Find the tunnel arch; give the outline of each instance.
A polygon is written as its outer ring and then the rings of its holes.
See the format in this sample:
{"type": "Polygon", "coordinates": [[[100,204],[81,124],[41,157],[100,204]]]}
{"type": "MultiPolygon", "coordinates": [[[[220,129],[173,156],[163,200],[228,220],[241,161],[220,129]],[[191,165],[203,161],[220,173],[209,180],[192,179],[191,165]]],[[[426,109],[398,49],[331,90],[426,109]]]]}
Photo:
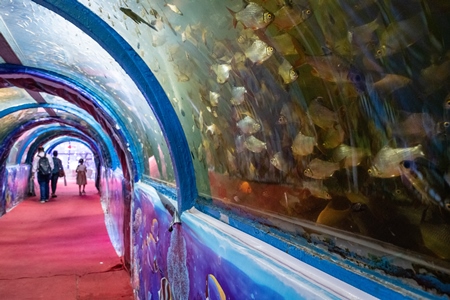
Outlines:
{"type": "MultiPolygon", "coordinates": [[[[99,139],[103,149],[109,155],[107,156],[110,160],[111,166],[114,168],[118,166],[118,162],[116,157],[110,153],[107,152],[108,149],[115,149],[111,140],[110,137],[105,134],[99,124],[89,118],[83,120],[90,128],[84,126],[74,120],[69,120],[59,117],[54,117],[55,123],[65,124],[69,125],[78,130],[87,136],[97,136],[99,139]]],[[[12,113],[22,110],[33,108],[45,107],[54,108],[64,111],[76,117],[83,111],[74,107],[51,104],[28,103],[26,104],[19,105],[12,107],[10,107],[4,110],[0,111],[0,118],[12,113]]],[[[42,129],[42,132],[44,132],[48,129],[42,129]]]]}
{"type": "MultiPolygon", "coordinates": [[[[27,163],[31,163],[33,157],[36,152],[38,146],[48,143],[52,144],[46,151],[50,153],[57,145],[63,143],[67,141],[76,141],[82,143],[88,147],[94,152],[101,158],[102,165],[105,165],[105,156],[108,156],[110,154],[104,152],[97,144],[99,142],[92,139],[92,138],[82,133],[75,130],[71,130],[70,128],[60,129],[54,128],[38,134],[40,135],[31,142],[25,161],[27,163]],[[63,141],[59,141],[55,142],[52,141],[62,138],[67,138],[63,141]],[[56,132],[58,135],[54,136],[56,132]]],[[[20,153],[24,154],[25,146],[20,153]]]]}
{"type": "MultiPolygon", "coordinates": [[[[137,181],[142,173],[142,165],[134,159],[130,153],[136,153],[136,147],[133,142],[129,138],[130,134],[126,130],[122,120],[107,104],[100,96],[88,88],[73,80],[65,76],[49,71],[36,68],[7,64],[0,64],[0,78],[5,82],[17,87],[39,92],[43,92],[63,98],[79,107],[91,115],[112,138],[112,142],[114,147],[118,153],[122,166],[129,166],[130,170],[124,168],[124,176],[131,179],[131,174],[135,175],[133,180],[137,181]],[[130,148],[130,151],[126,151],[126,147],[130,148]],[[117,122],[117,126],[112,125],[117,122]]],[[[50,104],[40,104],[43,108],[50,104]]],[[[57,106],[47,106],[57,108],[57,106]]]]}
{"type": "Polygon", "coordinates": [[[154,113],[161,128],[169,150],[174,169],[177,186],[177,196],[179,210],[183,211],[192,207],[198,194],[195,179],[195,174],[190,150],[183,130],[179,120],[165,92],[152,72],[142,59],[126,41],[122,37],[100,18],[94,14],[88,9],[76,1],[71,0],[67,1],[51,0],[31,0],[34,2],[56,13],[72,23],[96,41],[109,53],[130,76],[144,96],[154,113]]]}

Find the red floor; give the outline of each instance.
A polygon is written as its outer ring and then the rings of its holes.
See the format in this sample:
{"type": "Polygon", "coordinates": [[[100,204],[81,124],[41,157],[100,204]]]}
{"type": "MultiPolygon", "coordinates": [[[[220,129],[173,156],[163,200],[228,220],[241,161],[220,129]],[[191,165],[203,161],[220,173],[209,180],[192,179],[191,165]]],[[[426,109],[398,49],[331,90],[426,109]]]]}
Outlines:
{"type": "Polygon", "coordinates": [[[38,196],[28,198],[12,210],[0,218],[0,299],[10,300],[41,299],[76,300],[99,299],[111,300],[120,299],[134,299],[129,275],[122,267],[121,261],[113,249],[106,230],[98,193],[91,180],[86,187],[86,195],[78,196],[78,187],[73,181],[69,181],[66,187],[60,179],[56,198],[51,198],[49,202],[41,204],[38,196]]]}

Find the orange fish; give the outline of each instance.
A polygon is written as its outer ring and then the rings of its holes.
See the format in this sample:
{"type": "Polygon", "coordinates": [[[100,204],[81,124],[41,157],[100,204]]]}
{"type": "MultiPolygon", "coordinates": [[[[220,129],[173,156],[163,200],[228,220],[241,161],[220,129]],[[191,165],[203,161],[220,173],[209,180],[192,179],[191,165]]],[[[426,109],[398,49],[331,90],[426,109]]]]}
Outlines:
{"type": "Polygon", "coordinates": [[[250,194],[252,191],[252,189],[250,185],[247,181],[245,181],[241,183],[239,187],[239,191],[240,191],[246,194],[250,194]]]}

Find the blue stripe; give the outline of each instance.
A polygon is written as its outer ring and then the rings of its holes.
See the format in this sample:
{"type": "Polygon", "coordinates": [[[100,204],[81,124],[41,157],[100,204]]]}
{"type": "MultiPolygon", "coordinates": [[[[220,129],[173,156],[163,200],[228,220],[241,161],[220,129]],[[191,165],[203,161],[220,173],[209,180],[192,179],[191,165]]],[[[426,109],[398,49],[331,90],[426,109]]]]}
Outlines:
{"type": "Polygon", "coordinates": [[[135,83],[144,96],[153,111],[160,126],[168,147],[174,169],[175,177],[177,184],[177,193],[178,209],[180,212],[191,208],[194,204],[198,193],[196,185],[194,168],[188,144],[180,122],[166,94],[153,74],[147,65],[128,43],[113,29],[99,17],[81,4],[74,0],[31,0],[58,14],[75,25],[100,44],[119,64],[126,72],[135,83]]]}

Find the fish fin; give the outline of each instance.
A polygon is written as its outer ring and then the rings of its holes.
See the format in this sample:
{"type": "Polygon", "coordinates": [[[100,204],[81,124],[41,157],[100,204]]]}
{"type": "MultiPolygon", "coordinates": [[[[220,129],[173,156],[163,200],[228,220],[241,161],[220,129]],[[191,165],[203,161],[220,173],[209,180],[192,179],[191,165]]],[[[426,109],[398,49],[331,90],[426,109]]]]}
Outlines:
{"type": "Polygon", "coordinates": [[[155,26],[154,27],[151,23],[144,21],[143,22],[152,29],[158,32],[158,31],[155,26]]]}
{"type": "Polygon", "coordinates": [[[233,28],[236,28],[237,24],[237,20],[235,16],[236,15],[236,11],[235,13],[234,11],[227,7],[228,12],[229,11],[233,18],[233,28]]]}

